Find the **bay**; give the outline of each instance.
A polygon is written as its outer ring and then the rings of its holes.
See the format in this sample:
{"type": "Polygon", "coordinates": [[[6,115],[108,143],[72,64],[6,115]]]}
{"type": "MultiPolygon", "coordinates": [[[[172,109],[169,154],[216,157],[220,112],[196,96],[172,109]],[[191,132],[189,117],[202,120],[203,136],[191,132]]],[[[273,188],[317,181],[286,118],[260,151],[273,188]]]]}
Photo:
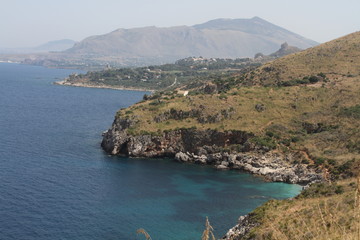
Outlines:
{"type": "Polygon", "coordinates": [[[77,71],[14,64],[0,63],[0,239],[34,239],[38,240],[53,239],[143,239],[135,234],[138,228],[145,228],[154,239],[161,240],[170,239],[177,240],[200,239],[203,230],[206,216],[208,216],[217,236],[221,237],[236,222],[238,217],[247,213],[268,200],[292,197],[300,191],[300,186],[280,183],[268,183],[248,174],[235,171],[218,171],[208,166],[181,164],[169,159],[131,159],[107,155],[100,147],[101,133],[110,127],[117,110],[139,101],[146,92],[83,88],[60,86],[51,83],[77,71]]]}

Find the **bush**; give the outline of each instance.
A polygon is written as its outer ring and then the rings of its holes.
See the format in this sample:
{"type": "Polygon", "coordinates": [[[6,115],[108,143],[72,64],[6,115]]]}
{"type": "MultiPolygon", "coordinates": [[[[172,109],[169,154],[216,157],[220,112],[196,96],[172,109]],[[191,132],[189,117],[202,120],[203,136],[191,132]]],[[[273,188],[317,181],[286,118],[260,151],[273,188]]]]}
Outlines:
{"type": "Polygon", "coordinates": [[[149,105],[156,106],[156,105],[160,105],[161,103],[161,101],[157,100],[155,100],[151,102],[150,101],[149,105]]]}
{"type": "Polygon", "coordinates": [[[318,157],[320,158],[315,158],[314,161],[315,165],[320,165],[324,164],[326,159],[324,158],[318,157]]]}
{"type": "Polygon", "coordinates": [[[291,141],[295,143],[295,142],[299,142],[300,141],[300,137],[296,136],[292,136],[294,137],[291,137],[291,141]]]}
{"type": "Polygon", "coordinates": [[[269,150],[277,148],[276,147],[276,143],[273,139],[268,136],[263,137],[257,136],[259,137],[255,137],[251,139],[252,142],[259,146],[268,148],[269,150]]]}
{"type": "Polygon", "coordinates": [[[321,72],[321,73],[318,74],[319,77],[321,77],[325,79],[326,77],[326,75],[325,74],[321,72]]]}
{"type": "Polygon", "coordinates": [[[311,83],[315,83],[319,81],[320,80],[319,77],[315,76],[311,76],[310,78],[309,76],[309,82],[311,83]]]}
{"type": "Polygon", "coordinates": [[[223,93],[221,93],[219,97],[219,99],[224,100],[228,99],[227,98],[227,96],[223,93]]]}
{"type": "Polygon", "coordinates": [[[128,110],[124,113],[127,114],[132,114],[134,112],[132,110],[128,110]]]}
{"type": "Polygon", "coordinates": [[[313,198],[323,196],[331,196],[337,194],[341,194],[345,191],[344,190],[343,186],[334,184],[318,183],[314,183],[316,184],[313,184],[308,188],[302,191],[300,195],[296,198],[313,198]]]}
{"type": "Polygon", "coordinates": [[[337,165],[336,164],[336,161],[333,159],[327,159],[328,164],[329,164],[333,166],[337,165]]]}
{"type": "Polygon", "coordinates": [[[360,106],[359,104],[357,105],[346,108],[343,108],[340,113],[341,116],[350,117],[358,119],[360,119],[360,106]]]}
{"type": "Polygon", "coordinates": [[[289,139],[283,139],[283,141],[282,139],[280,143],[286,146],[290,146],[291,142],[291,140],[289,139]]]}

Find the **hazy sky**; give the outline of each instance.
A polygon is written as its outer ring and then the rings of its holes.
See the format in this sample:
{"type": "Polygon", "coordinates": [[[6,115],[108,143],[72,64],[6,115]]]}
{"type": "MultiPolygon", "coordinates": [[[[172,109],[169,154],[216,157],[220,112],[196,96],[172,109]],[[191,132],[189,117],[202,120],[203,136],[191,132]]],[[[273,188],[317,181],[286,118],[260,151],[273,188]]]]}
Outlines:
{"type": "Polygon", "coordinates": [[[181,25],[194,25],[218,18],[250,18],[257,16],[303,36],[319,42],[325,42],[352,32],[360,30],[360,0],[217,0],[76,0],[0,0],[0,48],[29,47],[36,46],[52,40],[69,39],[79,41],[89,36],[107,33],[119,28],[128,28],[150,26],[166,27],[181,25]]]}

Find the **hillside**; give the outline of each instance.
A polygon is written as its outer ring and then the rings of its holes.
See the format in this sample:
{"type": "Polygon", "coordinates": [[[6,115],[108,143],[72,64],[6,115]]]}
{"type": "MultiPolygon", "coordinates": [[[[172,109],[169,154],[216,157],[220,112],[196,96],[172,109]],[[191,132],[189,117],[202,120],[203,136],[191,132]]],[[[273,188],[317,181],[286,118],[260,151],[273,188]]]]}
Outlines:
{"type": "Polygon", "coordinates": [[[190,57],[178,60],[173,64],[156,65],[134,68],[110,68],[100,71],[90,71],[85,74],[80,74],[70,75],[66,80],[57,83],[65,85],[73,86],[94,87],[135,89],[154,90],[173,90],[181,86],[188,85],[188,87],[200,86],[205,82],[221,78],[231,77],[235,73],[245,72],[261,65],[278,57],[284,56],[302,50],[296,47],[290,46],[286,43],[283,43],[279,50],[269,55],[257,54],[255,58],[242,58],[230,59],[216,58],[190,57]]]}
{"type": "Polygon", "coordinates": [[[259,207],[249,214],[239,219],[239,224],[230,230],[223,239],[229,240],[270,239],[276,240],[291,239],[301,239],[328,240],[343,239],[356,240],[360,239],[360,179],[353,178],[333,183],[327,183],[315,184],[303,191],[300,195],[293,199],[287,200],[272,200],[259,207]]]}
{"type": "Polygon", "coordinates": [[[156,94],[146,101],[136,104],[128,109],[120,111],[117,115],[129,118],[136,115],[137,123],[134,132],[160,132],[178,128],[216,129],[220,131],[231,130],[239,130],[253,133],[260,136],[269,137],[269,141],[276,143],[277,147],[284,150],[306,151],[313,158],[341,160],[341,162],[349,161],[359,153],[359,130],[360,125],[358,113],[360,106],[360,87],[358,65],[360,61],[360,48],[354,48],[354,40],[359,38],[360,33],[355,33],[308,50],[290,55],[267,64],[248,74],[219,77],[210,83],[189,91],[189,97],[184,98],[180,94],[183,90],[167,92],[162,95],[156,94]],[[293,85],[278,85],[271,76],[262,75],[266,68],[283,69],[283,81],[289,81],[285,77],[286,73],[300,71],[307,79],[293,85]],[[272,83],[277,85],[271,86],[247,86],[249,79],[255,82],[261,78],[266,78],[261,83],[272,83]],[[317,64],[300,68],[305,56],[312,56],[312,61],[317,64]],[[321,49],[326,49],[333,54],[325,56],[317,54],[321,49]],[[338,65],[329,73],[327,62],[338,65]],[[180,111],[186,113],[183,118],[175,115],[180,111]],[[325,73],[320,76],[311,76],[320,73],[325,73]],[[310,67],[311,71],[305,72],[310,67]],[[341,49],[341,53],[336,49],[341,49]],[[157,121],[153,119],[162,119],[157,121]]]}
{"type": "Polygon", "coordinates": [[[304,196],[292,201],[281,201],[271,202],[256,210],[251,216],[255,216],[255,221],[250,221],[248,217],[242,218],[238,226],[241,230],[229,239],[336,239],[346,233],[350,239],[356,239],[356,232],[359,226],[359,213],[355,211],[358,201],[351,201],[357,197],[354,177],[359,174],[360,154],[360,31],[310,49],[275,60],[247,73],[234,73],[230,76],[221,76],[200,86],[190,86],[172,91],[159,92],[151,96],[144,96],[144,100],[126,109],[119,110],[112,127],[104,134],[102,145],[105,151],[111,154],[123,154],[134,157],[173,157],[178,161],[212,165],[219,169],[238,169],[247,171],[273,181],[296,183],[333,182],[329,185],[313,185],[308,192],[303,192],[304,196]],[[243,236],[240,232],[247,228],[250,235],[243,236]],[[297,220],[293,221],[295,215],[297,220]]]}
{"type": "Polygon", "coordinates": [[[225,75],[229,76],[235,72],[244,71],[249,68],[259,66],[269,59],[260,59],[256,60],[248,58],[236,59],[225,59],[213,58],[209,59],[201,57],[190,57],[176,61],[174,64],[157,65],[135,68],[111,68],[100,71],[90,71],[85,74],[75,74],[71,75],[63,81],[57,83],[70,86],[97,87],[121,89],[131,89],[158,90],[170,90],[191,83],[198,85],[211,79],[215,79],[221,75],[225,75]]]}
{"type": "Polygon", "coordinates": [[[360,63],[359,59],[360,45],[360,33],[358,32],[343,37],[301,52],[285,57],[264,65],[251,74],[251,79],[248,78],[252,83],[264,85],[275,84],[291,80],[302,79],[307,76],[316,75],[323,72],[333,83],[340,82],[345,78],[358,76],[360,73],[360,63]]]}

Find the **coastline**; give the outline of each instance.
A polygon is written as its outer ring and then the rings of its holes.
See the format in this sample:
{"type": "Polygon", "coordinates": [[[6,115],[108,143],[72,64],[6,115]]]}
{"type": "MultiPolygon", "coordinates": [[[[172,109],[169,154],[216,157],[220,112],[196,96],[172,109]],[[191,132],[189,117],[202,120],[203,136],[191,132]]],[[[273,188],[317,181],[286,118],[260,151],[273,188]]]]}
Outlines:
{"type": "Polygon", "coordinates": [[[103,89],[107,89],[127,91],[144,91],[153,93],[157,90],[149,89],[140,88],[130,87],[115,87],[104,85],[94,85],[79,83],[70,83],[64,80],[60,81],[53,82],[53,84],[58,85],[77,87],[94,88],[103,89]]]}
{"type": "MultiPolygon", "coordinates": [[[[322,173],[318,173],[313,169],[308,169],[306,164],[297,164],[291,163],[297,157],[293,154],[281,154],[269,151],[263,151],[249,146],[249,151],[245,152],[230,153],[217,150],[216,146],[221,147],[226,144],[232,144],[236,143],[246,146],[251,135],[245,132],[237,131],[219,132],[215,130],[207,130],[203,131],[191,129],[174,130],[162,134],[158,136],[146,135],[130,135],[127,130],[136,125],[136,119],[123,118],[120,116],[116,116],[111,128],[103,133],[103,140],[101,145],[105,152],[111,155],[126,155],[130,157],[169,157],[179,162],[186,163],[210,165],[220,170],[240,170],[263,178],[268,181],[304,185],[303,190],[310,184],[323,181],[322,173]]],[[[237,223],[224,234],[222,239],[231,240],[240,238],[259,225],[259,224],[250,217],[252,213],[248,213],[248,215],[240,216],[237,223]]]]}

